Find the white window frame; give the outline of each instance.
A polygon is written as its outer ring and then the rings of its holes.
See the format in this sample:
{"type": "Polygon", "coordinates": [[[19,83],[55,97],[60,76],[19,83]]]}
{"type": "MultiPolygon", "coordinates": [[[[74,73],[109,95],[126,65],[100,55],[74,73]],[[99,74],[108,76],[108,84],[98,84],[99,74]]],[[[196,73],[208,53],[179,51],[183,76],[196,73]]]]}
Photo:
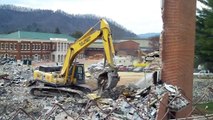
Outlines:
{"type": "Polygon", "coordinates": [[[38,44],[38,50],[41,50],[41,44],[38,44]]]}
{"type": "Polygon", "coordinates": [[[15,44],[14,42],[13,49],[16,50],[17,44],[16,46],[16,42],[15,44]]]}
{"type": "Polygon", "coordinates": [[[29,51],[30,49],[30,44],[28,42],[28,47],[27,47],[29,51]]]}
{"type": "Polygon", "coordinates": [[[8,50],[9,50],[8,47],[9,49],[8,43],[5,43],[5,49],[8,50]]]}

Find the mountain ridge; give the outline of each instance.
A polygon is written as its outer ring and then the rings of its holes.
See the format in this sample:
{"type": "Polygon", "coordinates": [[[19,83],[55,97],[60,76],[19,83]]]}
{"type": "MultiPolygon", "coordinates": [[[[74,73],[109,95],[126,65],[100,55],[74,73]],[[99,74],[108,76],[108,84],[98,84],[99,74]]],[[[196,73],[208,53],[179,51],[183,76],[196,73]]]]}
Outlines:
{"type": "MultiPolygon", "coordinates": [[[[98,22],[98,21],[102,18],[94,15],[85,15],[69,14],[61,10],[51,11],[53,10],[30,9],[32,8],[19,7],[11,5],[0,5],[0,33],[8,33],[20,30],[36,32],[36,31],[41,32],[48,32],[52,33],[54,32],[56,28],[60,29],[60,32],[64,34],[69,34],[69,35],[77,31],[84,33],[92,26],[98,22]]],[[[106,19],[110,26],[113,38],[114,39],[126,39],[137,38],[136,34],[128,30],[114,21],[110,19],[106,18],[103,19],[106,19]]]]}
{"type": "Polygon", "coordinates": [[[156,33],[152,32],[154,33],[149,33],[139,34],[138,37],[142,39],[145,39],[157,36],[160,36],[160,33],[156,33]]]}

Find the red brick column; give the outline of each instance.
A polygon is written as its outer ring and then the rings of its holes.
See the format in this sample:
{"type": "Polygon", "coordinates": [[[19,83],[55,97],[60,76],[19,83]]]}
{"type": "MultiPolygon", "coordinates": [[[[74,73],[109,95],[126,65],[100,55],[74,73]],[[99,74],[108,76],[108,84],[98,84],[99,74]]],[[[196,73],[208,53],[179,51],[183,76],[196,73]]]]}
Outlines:
{"type": "MultiPolygon", "coordinates": [[[[179,86],[184,92],[185,95],[190,99],[192,99],[193,71],[194,56],[195,26],[195,16],[196,4],[196,0],[164,0],[162,7],[162,17],[164,25],[163,26],[164,32],[163,30],[162,43],[162,52],[161,50],[162,56],[162,68],[163,66],[162,75],[162,80],[166,82],[167,83],[179,86]]],[[[191,106],[190,106],[179,113],[176,113],[177,117],[185,117],[190,112],[191,108],[191,106]]]]}

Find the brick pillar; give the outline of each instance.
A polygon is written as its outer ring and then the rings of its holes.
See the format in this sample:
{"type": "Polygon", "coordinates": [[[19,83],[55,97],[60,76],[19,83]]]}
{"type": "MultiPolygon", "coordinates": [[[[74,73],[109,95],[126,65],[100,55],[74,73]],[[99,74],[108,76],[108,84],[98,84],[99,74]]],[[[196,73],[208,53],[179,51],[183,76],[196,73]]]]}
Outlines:
{"type": "MultiPolygon", "coordinates": [[[[176,85],[182,89],[184,93],[188,98],[192,100],[193,72],[194,51],[195,31],[195,18],[196,4],[196,0],[162,0],[163,5],[162,6],[162,17],[164,25],[163,24],[162,47],[162,52],[161,50],[162,56],[162,62],[163,66],[162,73],[162,80],[169,84],[176,85]]],[[[179,113],[176,113],[177,117],[184,117],[188,115],[191,110],[191,104],[190,106],[179,113]]]]}

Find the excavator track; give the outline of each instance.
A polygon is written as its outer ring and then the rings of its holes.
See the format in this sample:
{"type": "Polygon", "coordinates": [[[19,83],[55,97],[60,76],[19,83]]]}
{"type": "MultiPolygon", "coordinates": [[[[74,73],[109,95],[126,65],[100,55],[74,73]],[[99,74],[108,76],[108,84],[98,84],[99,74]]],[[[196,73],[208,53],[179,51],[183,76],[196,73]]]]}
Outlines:
{"type": "Polygon", "coordinates": [[[85,93],[81,92],[83,91],[67,88],[59,88],[43,87],[33,87],[32,89],[31,87],[30,93],[31,95],[39,97],[47,97],[62,96],[76,96],[81,97],[85,95],[85,93]]]}
{"type": "Polygon", "coordinates": [[[33,84],[37,86],[33,87],[31,87],[30,94],[34,96],[41,97],[46,97],[63,96],[61,95],[66,96],[77,96],[81,97],[88,93],[91,93],[93,91],[89,86],[85,84],[71,85],[58,85],[49,83],[42,81],[34,81],[35,83],[33,84]]]}

